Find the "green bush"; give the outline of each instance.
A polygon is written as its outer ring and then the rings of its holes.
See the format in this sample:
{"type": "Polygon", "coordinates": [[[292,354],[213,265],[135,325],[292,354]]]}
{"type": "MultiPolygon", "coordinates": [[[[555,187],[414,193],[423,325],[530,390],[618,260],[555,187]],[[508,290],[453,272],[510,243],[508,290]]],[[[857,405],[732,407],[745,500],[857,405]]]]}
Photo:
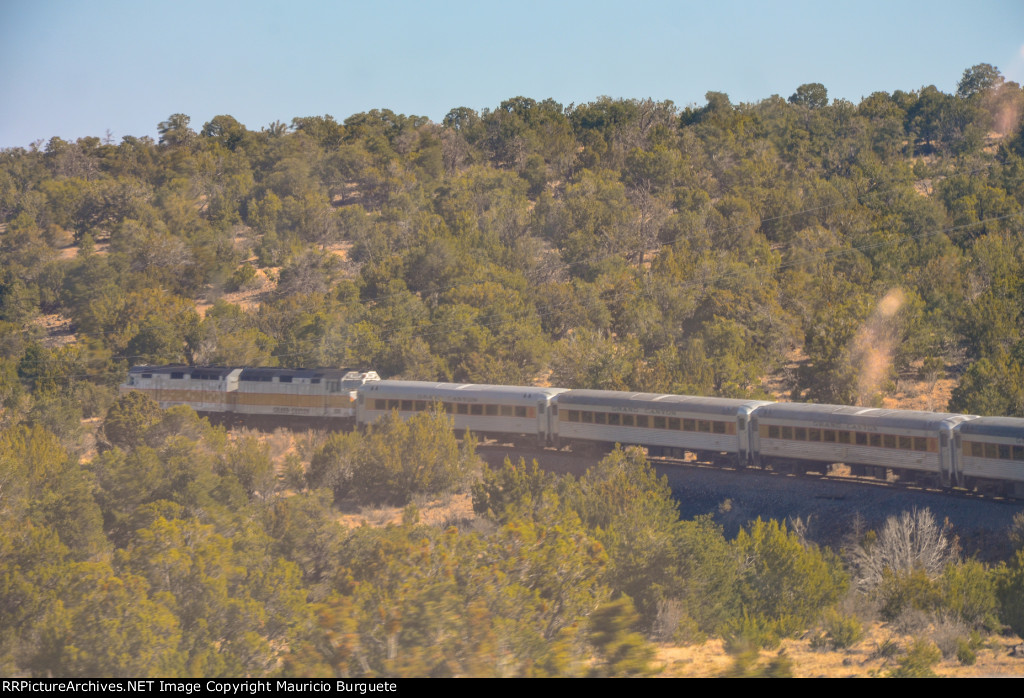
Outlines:
{"type": "Polygon", "coordinates": [[[969,666],[975,664],[977,657],[976,653],[971,641],[966,638],[960,638],[957,643],[956,657],[961,664],[969,666]]]}
{"type": "Polygon", "coordinates": [[[845,649],[851,647],[865,637],[862,625],[855,616],[843,614],[832,608],[825,614],[824,621],[825,634],[829,644],[834,649],[845,649]]]}
{"type": "Polygon", "coordinates": [[[937,676],[931,668],[940,661],[942,657],[941,652],[935,644],[925,639],[916,639],[897,667],[887,675],[892,678],[930,678],[937,676]]]}

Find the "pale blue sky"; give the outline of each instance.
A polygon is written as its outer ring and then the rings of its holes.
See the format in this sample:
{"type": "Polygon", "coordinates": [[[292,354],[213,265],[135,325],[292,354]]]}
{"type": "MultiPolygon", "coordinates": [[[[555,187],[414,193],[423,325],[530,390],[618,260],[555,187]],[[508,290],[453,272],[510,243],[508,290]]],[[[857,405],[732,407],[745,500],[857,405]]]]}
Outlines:
{"type": "Polygon", "coordinates": [[[196,130],[216,114],[230,114],[252,129],[301,116],[332,114],[340,121],[354,113],[380,107],[439,120],[453,107],[493,108],[509,97],[553,98],[563,104],[587,102],[600,96],[669,99],[679,105],[702,104],[707,90],[727,92],[734,103],[790,95],[801,83],[822,82],[832,96],[857,101],[874,91],[913,90],[931,84],[952,93],[965,68],[984,62],[996,65],[1008,79],[1024,83],[1024,0],[893,2],[763,2],[723,0],[696,3],[653,0],[534,2],[401,1],[269,2],[101,0],[0,0],[0,148],[22,146],[56,135],[66,139],[90,136],[156,135],[157,124],[178,111],[189,115],[196,130]]]}

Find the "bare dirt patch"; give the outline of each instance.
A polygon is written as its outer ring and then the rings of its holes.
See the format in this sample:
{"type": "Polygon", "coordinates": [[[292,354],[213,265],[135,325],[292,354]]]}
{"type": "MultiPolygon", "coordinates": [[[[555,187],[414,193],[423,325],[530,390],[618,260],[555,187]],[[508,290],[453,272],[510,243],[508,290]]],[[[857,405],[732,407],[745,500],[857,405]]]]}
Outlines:
{"type": "Polygon", "coordinates": [[[71,319],[59,313],[42,315],[34,319],[32,324],[42,329],[45,335],[40,342],[47,348],[52,349],[77,342],[77,336],[73,330],[73,324],[71,319]]]}

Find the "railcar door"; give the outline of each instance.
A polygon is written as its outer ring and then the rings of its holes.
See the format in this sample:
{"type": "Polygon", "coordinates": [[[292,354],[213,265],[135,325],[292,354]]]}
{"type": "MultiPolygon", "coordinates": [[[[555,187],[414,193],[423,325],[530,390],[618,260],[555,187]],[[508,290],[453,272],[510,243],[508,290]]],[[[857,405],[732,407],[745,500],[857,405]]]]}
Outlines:
{"type": "Polygon", "coordinates": [[[551,430],[551,410],[546,409],[546,401],[540,400],[537,404],[537,431],[538,445],[542,447],[545,445],[546,439],[551,430]]]}
{"type": "Polygon", "coordinates": [[[749,441],[747,428],[750,420],[749,414],[742,408],[738,411],[737,418],[737,466],[742,467],[748,466],[749,450],[749,441]]]}
{"type": "Polygon", "coordinates": [[[950,425],[944,424],[940,426],[939,443],[939,455],[941,479],[943,486],[960,485],[959,471],[959,452],[961,444],[960,433],[954,433],[950,425]]]}

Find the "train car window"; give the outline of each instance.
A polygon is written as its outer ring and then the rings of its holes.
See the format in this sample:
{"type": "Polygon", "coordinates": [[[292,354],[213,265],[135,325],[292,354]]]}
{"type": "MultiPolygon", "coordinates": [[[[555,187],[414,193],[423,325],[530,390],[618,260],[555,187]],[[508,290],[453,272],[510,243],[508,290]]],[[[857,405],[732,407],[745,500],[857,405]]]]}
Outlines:
{"type": "Polygon", "coordinates": [[[588,424],[593,423],[593,413],[588,411],[582,411],[581,414],[581,421],[588,424]]]}
{"type": "MultiPolygon", "coordinates": [[[[927,438],[927,449],[929,452],[938,453],[938,443],[936,439],[932,438],[927,438]]],[[[945,434],[942,435],[945,436],[945,434]]]]}
{"type": "Polygon", "coordinates": [[[184,377],[184,373],[177,372],[173,372],[169,375],[171,379],[183,379],[184,377]]]}
{"type": "Polygon", "coordinates": [[[772,426],[768,426],[768,438],[775,439],[779,438],[779,427],[775,425],[770,425],[772,426]]]}
{"type": "Polygon", "coordinates": [[[618,426],[621,422],[620,415],[616,413],[608,413],[608,424],[614,426],[618,426]]]}
{"type": "Polygon", "coordinates": [[[444,403],[443,405],[444,411],[448,414],[455,414],[456,410],[456,407],[454,403],[444,403]]]}
{"type": "Polygon", "coordinates": [[[1005,444],[998,444],[998,458],[1007,460],[1010,459],[1010,446],[1005,444]]]}
{"type": "Polygon", "coordinates": [[[595,412],[594,415],[594,420],[596,424],[600,424],[604,425],[607,424],[607,414],[602,412],[595,412]]]}
{"type": "Polygon", "coordinates": [[[821,429],[811,428],[808,431],[808,441],[811,442],[817,443],[821,441],[821,429]]]}
{"type": "Polygon", "coordinates": [[[923,452],[927,452],[927,442],[926,438],[922,437],[914,437],[913,442],[913,450],[923,452]]]}
{"type": "Polygon", "coordinates": [[[725,422],[715,421],[712,424],[712,429],[713,433],[718,434],[725,434],[727,430],[725,422]]]}
{"type": "Polygon", "coordinates": [[[513,410],[513,406],[509,405],[500,405],[500,412],[501,416],[512,417],[514,412],[513,410]]]}
{"type": "Polygon", "coordinates": [[[869,437],[870,446],[875,447],[881,447],[882,443],[881,435],[877,434],[870,434],[869,437]]]}
{"type": "Polygon", "coordinates": [[[262,382],[273,382],[273,376],[271,375],[264,375],[258,379],[262,382]]]}
{"type": "Polygon", "coordinates": [[[653,428],[660,429],[664,429],[666,426],[666,417],[656,416],[653,419],[653,428]]]}
{"type": "Polygon", "coordinates": [[[1024,461],[1024,446],[1018,446],[1016,445],[1012,447],[1012,459],[1016,461],[1024,461]]]}
{"type": "Polygon", "coordinates": [[[485,405],[485,416],[498,416],[499,412],[498,405],[490,404],[485,405]]]}
{"type": "Polygon", "coordinates": [[[634,415],[622,415],[622,422],[623,426],[633,427],[635,423],[634,420],[634,415]]]}
{"type": "Polygon", "coordinates": [[[912,450],[912,438],[908,436],[898,436],[898,445],[899,449],[904,450],[912,450]]]}
{"type": "Polygon", "coordinates": [[[742,416],[741,415],[738,419],[738,427],[741,431],[746,429],[746,417],[742,416]]]}
{"type": "Polygon", "coordinates": [[[807,428],[798,427],[794,429],[793,439],[800,441],[807,441],[807,428]]]}
{"type": "Polygon", "coordinates": [[[567,418],[569,422],[579,422],[579,412],[575,410],[569,410],[567,413],[567,418]]]}
{"type": "Polygon", "coordinates": [[[387,405],[386,400],[382,399],[375,399],[373,402],[373,410],[387,410],[387,405]]]}
{"type": "Polygon", "coordinates": [[[683,430],[691,432],[697,431],[696,424],[695,420],[691,419],[683,419],[683,430]]]}
{"type": "Polygon", "coordinates": [[[529,418],[536,418],[537,414],[537,409],[534,407],[528,407],[526,416],[529,418]]]}
{"type": "Polygon", "coordinates": [[[412,411],[413,407],[413,400],[401,400],[400,405],[400,411],[412,411]]]}
{"type": "Polygon", "coordinates": [[[470,407],[470,415],[477,416],[483,416],[483,405],[479,404],[471,404],[470,407]]]}
{"type": "Polygon", "coordinates": [[[885,448],[896,448],[896,439],[894,435],[884,434],[886,435],[882,435],[882,443],[885,448]]]}
{"type": "Polygon", "coordinates": [[[984,447],[981,442],[967,442],[970,446],[970,455],[974,457],[984,457],[984,447]]]}
{"type": "Polygon", "coordinates": [[[638,427],[647,428],[649,425],[649,417],[645,415],[636,415],[636,426],[638,427]]]}
{"type": "Polygon", "coordinates": [[[150,373],[144,373],[140,375],[142,376],[141,377],[146,379],[151,378],[152,378],[152,374],[150,373]]]}
{"type": "Polygon", "coordinates": [[[283,383],[289,383],[293,382],[293,380],[292,376],[279,376],[278,382],[283,383]]]}
{"type": "Polygon", "coordinates": [[[823,441],[829,443],[836,443],[836,432],[833,430],[823,430],[823,441]]]}
{"type": "Polygon", "coordinates": [[[861,432],[855,432],[855,441],[856,445],[863,446],[868,445],[868,434],[861,432]]]}
{"type": "Polygon", "coordinates": [[[986,443],[984,446],[984,453],[986,458],[993,458],[993,459],[997,457],[997,449],[995,444],[990,443],[986,443]]]}
{"type": "Polygon", "coordinates": [[[523,418],[527,417],[528,411],[526,407],[520,406],[516,406],[514,409],[514,416],[519,418],[523,418]]]}
{"type": "Polygon", "coordinates": [[[781,429],[781,438],[783,439],[792,440],[793,436],[793,431],[792,427],[788,426],[782,426],[781,429]]]}
{"type": "Polygon", "coordinates": [[[427,407],[426,401],[422,400],[418,400],[414,402],[414,407],[416,411],[426,411],[427,407]]]}
{"type": "Polygon", "coordinates": [[[698,420],[698,429],[700,432],[709,433],[711,432],[711,422],[707,420],[698,420]]]}
{"type": "Polygon", "coordinates": [[[464,403],[457,403],[457,414],[461,415],[465,415],[469,414],[469,406],[464,403]]]}
{"type": "Polygon", "coordinates": [[[837,432],[838,442],[842,444],[851,444],[851,432],[843,430],[837,432]]]}
{"type": "Polygon", "coordinates": [[[319,378],[312,378],[310,381],[311,384],[319,384],[321,383],[321,379],[319,378]]]}
{"type": "Polygon", "coordinates": [[[680,430],[680,419],[676,418],[668,418],[668,428],[671,430],[680,430]]]}
{"type": "Polygon", "coordinates": [[[389,399],[387,402],[387,408],[390,410],[395,410],[400,409],[401,403],[398,399],[389,399]]]}

